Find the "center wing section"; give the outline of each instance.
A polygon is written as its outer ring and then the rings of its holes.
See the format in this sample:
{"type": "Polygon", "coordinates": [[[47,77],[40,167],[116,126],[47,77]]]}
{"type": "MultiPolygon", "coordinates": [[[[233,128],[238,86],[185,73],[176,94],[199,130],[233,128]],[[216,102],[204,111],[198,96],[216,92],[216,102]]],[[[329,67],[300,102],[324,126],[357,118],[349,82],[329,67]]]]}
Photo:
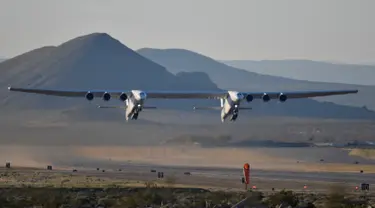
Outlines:
{"type": "Polygon", "coordinates": [[[147,98],[162,99],[219,99],[224,98],[228,95],[228,91],[145,91],[146,95],[147,93],[147,98]]]}

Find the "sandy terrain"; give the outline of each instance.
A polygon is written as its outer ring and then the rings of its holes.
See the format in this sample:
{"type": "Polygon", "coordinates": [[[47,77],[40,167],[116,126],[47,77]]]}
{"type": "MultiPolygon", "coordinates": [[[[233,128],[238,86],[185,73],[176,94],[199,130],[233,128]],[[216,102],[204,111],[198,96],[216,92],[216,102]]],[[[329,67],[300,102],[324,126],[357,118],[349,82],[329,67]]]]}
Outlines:
{"type": "MultiPolygon", "coordinates": [[[[144,186],[146,182],[154,182],[162,186],[189,187],[230,190],[243,190],[245,185],[240,182],[241,173],[241,169],[202,168],[184,167],[137,165],[133,164],[117,165],[107,163],[98,170],[94,168],[83,167],[77,168],[78,172],[72,172],[72,169],[68,169],[56,167],[51,171],[43,169],[11,167],[11,169],[0,168],[1,175],[0,186],[4,187],[15,186],[30,186],[39,187],[43,186],[62,187],[125,187],[144,186]],[[151,168],[164,173],[164,179],[158,179],[156,173],[149,172],[151,168]],[[192,174],[188,176],[184,174],[187,170],[192,174]]],[[[302,174],[289,172],[267,171],[261,171],[253,170],[251,174],[251,181],[249,188],[253,186],[262,191],[269,192],[273,187],[277,190],[288,189],[295,191],[314,192],[324,192],[329,190],[333,187],[338,186],[353,192],[355,187],[365,180],[372,184],[374,183],[374,175],[369,175],[361,177],[353,174],[334,174],[332,175],[323,173],[319,174],[302,174]],[[307,188],[302,188],[307,184],[307,188]]]]}
{"type": "Polygon", "coordinates": [[[349,155],[354,156],[356,156],[369,159],[375,160],[375,149],[354,149],[350,150],[350,151],[349,155]]]}
{"type": "Polygon", "coordinates": [[[68,170],[75,168],[82,170],[92,170],[98,167],[104,167],[115,170],[119,167],[131,166],[134,171],[134,164],[145,165],[142,170],[138,170],[126,176],[130,180],[152,179],[154,176],[143,178],[144,174],[139,173],[149,173],[150,166],[172,166],[173,173],[178,166],[186,168],[179,171],[194,170],[206,176],[202,178],[197,178],[185,183],[202,185],[206,183],[210,185],[227,180],[222,186],[235,183],[234,188],[243,184],[238,184],[241,173],[241,167],[246,162],[250,163],[252,168],[255,172],[254,180],[264,181],[262,186],[274,186],[276,180],[282,188],[291,184],[289,180],[299,180],[298,187],[307,181],[316,183],[343,182],[350,182],[357,185],[362,178],[356,175],[342,176],[338,172],[349,172],[358,175],[360,169],[365,171],[364,177],[370,177],[369,173],[375,173],[375,161],[350,155],[348,151],[335,148],[235,148],[230,147],[214,148],[204,148],[192,145],[188,146],[163,146],[162,143],[170,139],[186,134],[207,135],[215,137],[229,135],[233,141],[248,139],[264,139],[275,138],[281,141],[298,141],[302,139],[306,141],[311,137],[310,130],[319,129],[320,134],[313,139],[323,141],[331,135],[341,135],[344,130],[349,136],[357,135],[355,138],[367,138],[372,134],[374,124],[360,121],[320,121],[314,120],[304,121],[296,119],[287,120],[283,119],[275,120],[264,119],[256,120],[250,123],[226,124],[209,124],[209,117],[199,124],[185,122],[179,123],[180,118],[171,116],[172,121],[158,120],[155,112],[148,114],[154,119],[132,123],[123,122],[122,114],[112,120],[101,120],[97,118],[90,120],[79,120],[73,119],[66,114],[49,111],[39,113],[31,112],[22,112],[23,117],[18,114],[5,113],[0,120],[0,161],[10,161],[13,166],[34,167],[44,168],[50,164],[57,168],[68,170]],[[218,177],[228,169],[233,169],[229,178],[218,177]],[[202,167],[216,168],[213,173],[201,172],[202,167]],[[353,162],[359,160],[359,165],[353,162]],[[269,179],[274,182],[268,184],[269,179]],[[320,172],[319,174],[308,172],[320,172]],[[326,160],[321,163],[320,159],[326,160]],[[334,171],[334,175],[329,174],[334,171]]]}
{"type": "MultiPolygon", "coordinates": [[[[175,166],[206,167],[231,168],[241,168],[244,163],[249,162],[253,169],[281,171],[308,172],[359,172],[361,169],[367,173],[375,173],[375,165],[369,164],[328,163],[320,162],[307,162],[301,161],[297,162],[289,158],[275,157],[271,155],[264,154],[261,149],[254,149],[215,148],[211,149],[196,147],[166,147],[124,146],[106,146],[102,147],[94,146],[7,146],[4,145],[0,147],[0,157],[2,161],[9,161],[18,166],[31,167],[44,167],[48,164],[52,164],[64,167],[71,167],[75,166],[82,167],[94,167],[112,163],[121,164],[128,163],[164,165],[175,166]]],[[[276,151],[283,151],[279,147],[276,151]]]]}

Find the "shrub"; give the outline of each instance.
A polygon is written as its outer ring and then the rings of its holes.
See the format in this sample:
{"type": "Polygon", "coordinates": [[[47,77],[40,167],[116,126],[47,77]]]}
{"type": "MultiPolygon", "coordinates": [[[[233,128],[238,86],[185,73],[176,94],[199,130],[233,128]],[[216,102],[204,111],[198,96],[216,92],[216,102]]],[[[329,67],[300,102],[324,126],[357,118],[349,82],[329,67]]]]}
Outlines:
{"type": "Polygon", "coordinates": [[[282,190],[280,192],[270,195],[267,202],[268,202],[269,205],[273,207],[282,204],[286,204],[290,206],[295,207],[298,203],[299,202],[298,197],[296,194],[291,191],[282,190]]]}

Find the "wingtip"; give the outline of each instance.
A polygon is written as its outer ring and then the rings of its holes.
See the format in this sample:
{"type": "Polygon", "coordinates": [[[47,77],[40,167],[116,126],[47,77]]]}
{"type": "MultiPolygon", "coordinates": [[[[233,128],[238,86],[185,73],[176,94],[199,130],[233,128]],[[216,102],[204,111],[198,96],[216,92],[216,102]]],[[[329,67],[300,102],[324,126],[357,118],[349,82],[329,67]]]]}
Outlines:
{"type": "Polygon", "coordinates": [[[8,86],[8,87],[9,92],[12,88],[11,86],[8,86]]]}

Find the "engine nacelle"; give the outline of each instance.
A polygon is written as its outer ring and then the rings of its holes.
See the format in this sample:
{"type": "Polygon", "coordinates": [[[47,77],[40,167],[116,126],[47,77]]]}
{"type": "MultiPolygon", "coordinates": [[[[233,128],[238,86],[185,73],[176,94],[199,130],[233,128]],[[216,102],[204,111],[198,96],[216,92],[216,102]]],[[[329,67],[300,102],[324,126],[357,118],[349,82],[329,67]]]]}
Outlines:
{"type": "Polygon", "coordinates": [[[102,97],[104,101],[109,101],[111,99],[111,95],[107,92],[106,91],[103,95],[103,97],[102,97]]]}
{"type": "Polygon", "coordinates": [[[262,99],[265,103],[266,102],[270,101],[270,96],[267,94],[265,93],[262,95],[262,99]]]}
{"type": "Polygon", "coordinates": [[[94,99],[94,94],[90,92],[88,92],[85,96],[86,99],[90,101],[94,99]]]}
{"type": "Polygon", "coordinates": [[[280,93],[278,97],[280,102],[285,102],[287,100],[287,96],[285,94],[281,93],[280,93]]]}
{"type": "Polygon", "coordinates": [[[125,102],[126,101],[128,97],[126,93],[122,93],[119,98],[120,98],[121,101],[125,102]]]}
{"type": "Polygon", "coordinates": [[[252,102],[254,98],[252,95],[247,95],[246,98],[247,102],[252,102]]]}

